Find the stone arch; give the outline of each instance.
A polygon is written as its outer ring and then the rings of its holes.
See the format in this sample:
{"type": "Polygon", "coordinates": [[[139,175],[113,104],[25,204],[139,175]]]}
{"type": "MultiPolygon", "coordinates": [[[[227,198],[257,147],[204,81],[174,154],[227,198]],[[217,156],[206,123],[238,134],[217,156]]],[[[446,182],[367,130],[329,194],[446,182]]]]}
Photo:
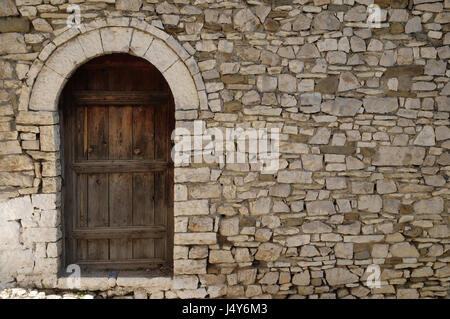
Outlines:
{"type": "Polygon", "coordinates": [[[155,66],[163,75],[170,87],[174,97],[176,110],[207,109],[207,101],[204,83],[195,59],[179,44],[177,40],[163,31],[138,19],[119,18],[119,20],[95,21],[78,29],[68,29],[57,37],[44,48],[30,70],[27,82],[31,87],[29,98],[28,111],[36,111],[57,112],[59,97],[65,84],[76,69],[81,65],[96,57],[112,53],[128,53],[145,59],[155,66]]]}
{"type": "MultiPolygon", "coordinates": [[[[156,67],[161,73],[169,85],[175,104],[175,110],[208,110],[208,105],[205,87],[200,71],[194,57],[172,36],[144,21],[134,18],[116,18],[112,19],[99,19],[82,25],[80,29],[69,28],[62,32],[44,47],[31,66],[21,92],[19,112],[16,118],[16,124],[36,124],[45,126],[45,134],[41,134],[40,139],[42,144],[45,137],[46,151],[60,153],[59,99],[60,95],[71,76],[81,65],[97,57],[113,53],[127,53],[145,59],[156,67]]],[[[49,272],[55,275],[49,284],[50,287],[56,286],[60,266],[56,263],[48,268],[49,272]]],[[[59,205],[61,190],[55,189],[45,193],[57,193],[51,198],[59,205]]],[[[62,173],[55,163],[54,169],[60,177],[62,173]]],[[[62,232],[61,225],[56,227],[57,232],[62,232]]],[[[179,122],[175,121],[176,127],[179,122]]]]}

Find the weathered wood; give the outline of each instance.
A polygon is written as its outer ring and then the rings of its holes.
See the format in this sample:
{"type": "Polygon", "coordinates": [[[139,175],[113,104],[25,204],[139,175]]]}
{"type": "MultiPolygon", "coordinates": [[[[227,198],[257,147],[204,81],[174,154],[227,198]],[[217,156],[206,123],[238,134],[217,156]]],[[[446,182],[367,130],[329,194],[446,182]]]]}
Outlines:
{"type": "Polygon", "coordinates": [[[98,260],[100,261],[92,260],[81,261],[77,263],[83,268],[91,269],[110,270],[124,270],[147,269],[156,269],[160,266],[166,264],[166,260],[162,258],[150,258],[146,259],[136,259],[114,260],[98,260]]]}
{"type": "Polygon", "coordinates": [[[126,105],[128,106],[133,105],[144,106],[142,105],[151,106],[157,106],[161,103],[167,103],[169,96],[166,92],[154,91],[74,91],[74,97],[78,105],[88,106],[109,105],[126,105]]]}
{"type": "Polygon", "coordinates": [[[77,173],[115,173],[138,172],[147,172],[162,171],[167,169],[171,167],[170,163],[163,161],[135,160],[113,160],[111,161],[106,160],[102,161],[86,161],[73,163],[71,166],[77,173]]]}
{"type": "Polygon", "coordinates": [[[140,227],[131,226],[127,227],[98,227],[82,229],[81,228],[73,230],[73,234],[74,238],[81,239],[132,239],[155,238],[163,238],[166,233],[166,228],[163,226],[145,226],[140,227]]]}

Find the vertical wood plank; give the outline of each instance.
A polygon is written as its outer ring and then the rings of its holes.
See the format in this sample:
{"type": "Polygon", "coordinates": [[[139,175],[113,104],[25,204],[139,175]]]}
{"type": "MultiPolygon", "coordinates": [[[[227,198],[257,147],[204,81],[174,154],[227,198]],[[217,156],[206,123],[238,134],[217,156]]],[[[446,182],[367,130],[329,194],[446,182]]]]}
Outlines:
{"type": "MultiPolygon", "coordinates": [[[[155,182],[153,173],[135,173],[133,179],[133,225],[138,226],[149,226],[154,224],[154,186],[155,182]]],[[[133,107],[133,159],[143,159],[150,160],[154,159],[154,107],[133,107]]],[[[135,239],[133,242],[133,258],[154,258],[154,239],[135,239]]]]}
{"type": "MultiPolygon", "coordinates": [[[[133,224],[133,173],[122,173],[120,174],[110,174],[109,189],[109,204],[110,226],[128,226],[133,224]]],[[[132,107],[125,107],[109,107],[109,159],[122,160],[132,159],[132,107]]],[[[119,260],[132,258],[132,241],[125,239],[115,239],[110,241],[110,256],[111,260],[119,260]]]]}
{"type": "MultiPolygon", "coordinates": [[[[89,227],[106,227],[109,225],[108,218],[108,174],[91,174],[87,176],[87,186],[86,191],[80,200],[82,201],[87,200],[87,218],[89,227]]],[[[94,107],[84,109],[88,111],[85,120],[88,124],[87,130],[83,130],[87,134],[87,160],[107,159],[108,153],[108,109],[104,106],[94,107]]],[[[96,260],[109,260],[108,240],[88,240],[88,258],[96,260]]],[[[85,148],[83,144],[83,152],[85,148]]]]}

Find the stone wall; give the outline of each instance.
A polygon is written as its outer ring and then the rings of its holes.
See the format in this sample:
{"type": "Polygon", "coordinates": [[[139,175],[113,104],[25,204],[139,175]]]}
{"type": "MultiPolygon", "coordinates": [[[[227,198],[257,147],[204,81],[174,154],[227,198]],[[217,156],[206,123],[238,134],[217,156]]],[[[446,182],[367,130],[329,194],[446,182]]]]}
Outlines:
{"type": "Polygon", "coordinates": [[[88,59],[109,52],[124,52],[145,57],[158,66],[160,59],[145,47],[146,35],[159,39],[178,60],[181,72],[163,73],[175,94],[177,127],[192,129],[193,120],[203,120],[207,127],[280,128],[280,170],[274,174],[261,174],[259,164],[193,164],[175,169],[175,237],[173,278],[82,278],[82,289],[109,291],[120,295],[135,290],[154,298],[220,297],[327,298],[405,298],[448,297],[450,273],[449,185],[450,149],[450,89],[448,61],[450,54],[450,0],[374,0],[382,8],[380,29],[367,26],[369,0],[284,0],[276,1],[166,0],[1,0],[0,13],[0,286],[26,286],[67,288],[66,279],[57,277],[61,267],[63,231],[61,224],[61,165],[59,120],[56,108],[59,92],[76,67],[88,59]],[[79,4],[83,26],[79,29],[66,27],[68,4],[79,4]],[[368,266],[374,264],[381,267],[381,288],[367,287],[368,266]],[[63,49],[75,44],[82,49],[70,55],[63,49]],[[131,27],[131,38],[121,37],[131,27]]]}

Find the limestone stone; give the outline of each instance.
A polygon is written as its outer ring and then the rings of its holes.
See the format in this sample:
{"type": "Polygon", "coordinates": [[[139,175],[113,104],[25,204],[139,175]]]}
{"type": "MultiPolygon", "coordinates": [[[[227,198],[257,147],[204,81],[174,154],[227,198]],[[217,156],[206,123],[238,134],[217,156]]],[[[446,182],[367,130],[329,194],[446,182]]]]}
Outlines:
{"type": "Polygon", "coordinates": [[[337,39],[325,39],[320,41],[317,44],[318,49],[322,52],[327,51],[334,51],[338,49],[337,39]]]}
{"type": "Polygon", "coordinates": [[[29,32],[30,26],[29,21],[27,18],[19,17],[10,17],[8,18],[4,18],[0,19],[0,32],[5,33],[14,32],[18,32],[25,33],[29,32]]]}
{"type": "Polygon", "coordinates": [[[16,16],[20,14],[19,13],[17,10],[14,0],[5,0],[0,3],[0,17],[16,16]]]}
{"type": "Polygon", "coordinates": [[[360,100],[351,98],[345,98],[337,97],[336,99],[322,103],[321,110],[326,113],[337,116],[351,116],[349,117],[355,116],[363,104],[360,100]]]}
{"type": "Polygon", "coordinates": [[[382,97],[384,98],[373,97],[363,98],[363,104],[366,111],[366,112],[371,113],[376,113],[383,114],[395,112],[398,108],[398,102],[396,98],[382,97]]]}
{"type": "Polygon", "coordinates": [[[389,20],[391,22],[406,22],[408,19],[408,15],[409,17],[408,11],[404,9],[391,9],[389,12],[390,17],[389,20]]]}
{"type": "Polygon", "coordinates": [[[40,145],[41,151],[58,151],[60,148],[60,141],[59,126],[40,126],[40,145]]]}
{"type": "Polygon", "coordinates": [[[111,27],[109,28],[104,28],[100,30],[100,34],[102,39],[103,47],[105,53],[124,52],[129,52],[129,45],[131,41],[132,29],[128,28],[116,27],[111,27]]]}
{"type": "Polygon", "coordinates": [[[296,78],[291,75],[287,74],[282,74],[278,76],[278,87],[281,92],[291,93],[295,93],[297,90],[297,85],[296,78]]]}
{"type": "Polygon", "coordinates": [[[420,17],[414,17],[410,19],[409,19],[405,26],[405,33],[409,34],[410,33],[421,32],[422,30],[422,26],[420,17]]]}
{"type": "Polygon", "coordinates": [[[309,215],[313,216],[328,215],[334,214],[336,212],[335,209],[334,205],[331,201],[321,200],[323,201],[317,200],[319,201],[307,202],[306,205],[306,209],[309,215]]]}
{"type": "Polygon", "coordinates": [[[430,176],[424,176],[425,182],[425,184],[437,187],[440,187],[445,185],[446,181],[444,177],[440,175],[434,175],[430,176]]]}
{"type": "Polygon", "coordinates": [[[6,141],[4,142],[0,142],[0,155],[18,154],[22,153],[22,150],[18,141],[6,141]]]}
{"type": "Polygon", "coordinates": [[[448,225],[437,225],[428,230],[428,232],[432,238],[449,238],[450,236],[450,229],[448,225]]]}
{"type": "Polygon", "coordinates": [[[0,34],[0,43],[2,43],[2,46],[0,48],[0,54],[9,54],[26,53],[27,51],[26,45],[25,42],[23,34],[12,32],[10,33],[4,33],[0,34]]]}
{"type": "Polygon", "coordinates": [[[231,251],[225,250],[211,250],[209,254],[209,261],[211,264],[224,263],[230,263],[234,262],[234,259],[231,253],[231,251]]]}
{"type": "Polygon", "coordinates": [[[384,146],[380,146],[376,151],[375,157],[372,162],[372,165],[379,166],[391,166],[414,165],[422,165],[425,155],[425,149],[420,147],[404,147],[384,146]]]}
{"type": "Polygon", "coordinates": [[[304,63],[302,61],[296,60],[290,60],[289,63],[289,70],[294,73],[301,73],[303,71],[304,67],[304,63]]]}
{"type": "Polygon", "coordinates": [[[285,183],[304,184],[311,184],[312,182],[312,173],[310,172],[298,171],[280,171],[278,172],[277,181],[280,183],[285,183]]]}
{"type": "Polygon", "coordinates": [[[432,59],[428,60],[426,65],[425,66],[424,73],[428,75],[443,75],[445,74],[447,62],[438,60],[430,60],[432,59]]]}
{"type": "Polygon", "coordinates": [[[175,202],[174,205],[174,215],[177,216],[201,215],[208,215],[209,213],[209,207],[208,200],[190,200],[192,201],[179,202],[175,202]]]}
{"type": "Polygon", "coordinates": [[[390,248],[390,253],[391,253],[393,257],[402,257],[406,258],[411,257],[419,257],[419,253],[418,251],[414,246],[407,242],[403,242],[401,243],[397,243],[393,244],[390,248]]]}
{"type": "Polygon", "coordinates": [[[196,216],[189,219],[188,230],[192,232],[209,232],[213,230],[213,219],[210,217],[203,217],[196,216]]]}
{"type": "Polygon", "coordinates": [[[208,184],[206,185],[201,185],[189,188],[189,195],[194,199],[217,198],[219,198],[221,194],[221,189],[220,185],[214,184],[212,185],[208,184]]]}
{"type": "Polygon", "coordinates": [[[339,78],[338,92],[348,91],[351,90],[356,89],[360,87],[360,85],[356,77],[350,72],[342,72],[339,78]]]}
{"type": "MultiPolygon", "coordinates": [[[[317,171],[323,168],[323,155],[304,154],[303,153],[301,157],[303,168],[307,171],[317,171]]],[[[311,183],[312,182],[311,177],[311,173],[305,173],[305,175],[309,175],[309,183],[311,183]]]]}
{"type": "Polygon", "coordinates": [[[415,139],[413,143],[414,145],[427,146],[434,146],[436,142],[435,141],[435,135],[434,128],[431,126],[424,126],[422,130],[420,132],[415,139]]]}
{"type": "Polygon", "coordinates": [[[217,234],[215,233],[202,233],[198,232],[200,233],[176,233],[174,239],[174,244],[179,245],[211,245],[216,244],[217,240],[217,234]]]}
{"type": "Polygon", "coordinates": [[[221,220],[219,230],[220,234],[224,236],[234,236],[239,234],[239,218],[237,217],[234,217],[230,218],[225,218],[221,220]]]}
{"type": "Polygon", "coordinates": [[[34,176],[24,174],[20,173],[0,172],[0,184],[6,186],[28,187],[32,187],[33,186],[33,182],[34,176]]]}
{"type": "MultiPolygon", "coordinates": [[[[59,74],[49,67],[44,66],[37,79],[34,86],[31,94],[29,107],[31,110],[46,111],[56,111],[58,102],[57,100],[60,93],[66,81],[63,75],[59,74]]],[[[65,62],[61,62],[60,67],[65,69],[61,69],[61,73],[65,73],[68,69],[65,62]]],[[[55,61],[59,61],[59,59],[55,57],[55,61]]],[[[33,124],[40,124],[38,123],[30,123],[33,124]]],[[[27,122],[22,124],[28,124],[27,122]]]]}
{"type": "Polygon", "coordinates": [[[269,188],[269,194],[270,196],[281,197],[288,197],[291,192],[291,188],[290,185],[285,185],[281,184],[283,185],[275,185],[269,188]]]}
{"type": "Polygon", "coordinates": [[[366,44],[364,40],[359,37],[355,36],[354,36],[350,38],[350,42],[351,50],[354,52],[365,52],[366,50],[366,44]]]}
{"type": "Polygon", "coordinates": [[[325,127],[322,127],[318,129],[315,135],[310,138],[309,143],[310,144],[328,144],[329,140],[331,136],[331,133],[329,129],[325,127]]]}
{"type": "Polygon", "coordinates": [[[337,243],[334,248],[334,251],[337,258],[350,259],[354,258],[353,257],[353,244],[351,243],[337,243]]]}
{"type": "Polygon", "coordinates": [[[310,240],[310,235],[294,235],[296,236],[291,236],[287,238],[286,243],[287,247],[299,247],[310,243],[311,239],[310,240]]]}
{"type": "MultiPolygon", "coordinates": [[[[24,196],[22,197],[14,198],[7,201],[0,202],[0,208],[2,212],[2,216],[0,220],[4,219],[10,221],[31,219],[33,212],[33,207],[31,203],[30,196],[24,196]]],[[[7,228],[6,231],[14,231],[14,229],[7,228]]],[[[15,224],[14,223],[9,225],[14,228],[15,224]]],[[[8,245],[8,242],[2,242],[2,244],[8,245]]],[[[18,237],[13,240],[19,240],[18,237]]]]}
{"type": "Polygon", "coordinates": [[[357,282],[359,280],[358,276],[351,272],[345,268],[344,268],[338,267],[340,268],[334,268],[326,269],[325,272],[326,279],[329,285],[334,286],[349,284],[357,282]]]}
{"type": "Polygon", "coordinates": [[[300,48],[300,49],[297,56],[298,58],[307,59],[316,58],[320,57],[320,54],[316,46],[312,43],[308,43],[304,45],[300,48]]]}
{"type": "Polygon", "coordinates": [[[346,189],[347,187],[347,182],[345,177],[329,177],[327,178],[326,179],[326,188],[329,190],[333,190],[346,189]]]}
{"type": "Polygon", "coordinates": [[[313,20],[313,26],[315,29],[322,30],[329,30],[327,31],[339,30],[341,24],[334,14],[331,12],[325,11],[315,16],[313,20]]]}
{"type": "Polygon", "coordinates": [[[352,193],[355,194],[372,194],[374,191],[374,183],[366,182],[358,182],[356,181],[351,183],[352,193]]]}
{"type": "Polygon", "coordinates": [[[33,243],[50,242],[54,242],[58,241],[61,237],[62,236],[61,231],[57,228],[47,228],[41,227],[43,228],[27,228],[23,230],[22,237],[24,241],[24,242],[33,243]]]}
{"type": "Polygon", "coordinates": [[[251,32],[255,31],[257,27],[260,23],[259,19],[256,17],[250,9],[241,9],[235,14],[233,20],[234,26],[238,31],[247,32],[251,32]]]}
{"type": "Polygon", "coordinates": [[[355,22],[359,22],[366,21],[367,17],[367,8],[364,6],[355,6],[348,10],[344,16],[344,20],[346,21],[355,22]]]}
{"type": "Polygon", "coordinates": [[[382,208],[382,200],[380,196],[378,195],[363,195],[359,197],[358,202],[358,209],[360,210],[372,212],[380,212],[382,208]]]}
{"type": "Polygon", "coordinates": [[[302,225],[302,229],[304,233],[308,234],[323,233],[327,233],[332,231],[331,227],[319,221],[314,221],[302,225]]]}
{"type": "Polygon", "coordinates": [[[292,27],[293,31],[298,31],[307,30],[310,28],[312,20],[307,16],[303,14],[299,14],[296,18],[292,24],[292,27]]]}
{"type": "Polygon", "coordinates": [[[16,117],[16,123],[20,124],[31,125],[46,125],[57,124],[59,121],[59,117],[57,112],[32,112],[20,111],[16,117]]]}
{"type": "Polygon", "coordinates": [[[312,245],[305,245],[301,247],[300,252],[300,256],[303,257],[312,257],[319,256],[320,254],[316,247],[312,245]]]}
{"type": "Polygon", "coordinates": [[[261,54],[260,59],[262,63],[263,64],[271,66],[276,66],[280,64],[281,60],[280,56],[277,54],[270,51],[263,51],[261,54]]]}
{"type": "MultiPolygon", "coordinates": [[[[103,48],[100,33],[98,30],[95,30],[81,35],[77,38],[80,44],[87,59],[95,57],[101,55],[103,52],[103,48]]],[[[134,35],[142,33],[136,30],[134,35]]],[[[136,50],[132,51],[138,54],[142,53],[136,50]]]]}
{"type": "Polygon", "coordinates": [[[435,129],[436,140],[439,141],[450,139],[450,128],[447,126],[437,126],[435,129]]]}
{"type": "Polygon", "coordinates": [[[154,39],[146,52],[145,57],[147,60],[157,67],[159,71],[163,73],[177,61],[178,57],[173,50],[168,47],[164,42],[158,39],[154,39]]]}
{"type": "Polygon", "coordinates": [[[210,169],[206,167],[201,167],[203,168],[176,168],[175,171],[175,182],[177,183],[196,182],[205,182],[210,181],[210,169]]]}
{"type": "Polygon", "coordinates": [[[260,92],[273,92],[277,89],[278,81],[276,77],[273,77],[264,75],[262,76],[258,76],[257,81],[257,87],[260,92]]]}
{"type": "Polygon", "coordinates": [[[57,206],[59,202],[58,197],[56,194],[33,194],[32,197],[32,204],[35,208],[43,210],[51,210],[56,209],[57,206]]]}
{"type": "Polygon", "coordinates": [[[176,109],[197,109],[200,103],[199,98],[195,84],[186,66],[180,61],[178,61],[169,68],[164,74],[164,76],[170,87],[175,100],[176,109]]]}
{"type": "Polygon", "coordinates": [[[280,145],[280,152],[284,153],[301,154],[305,154],[309,152],[309,149],[307,145],[303,143],[289,143],[281,142],[280,145]]]}
{"type": "Polygon", "coordinates": [[[280,256],[282,249],[280,245],[272,243],[262,243],[258,248],[255,258],[256,260],[267,261],[273,261],[277,260],[280,256]]]}
{"type": "Polygon", "coordinates": [[[425,199],[417,201],[413,206],[416,213],[417,214],[440,214],[444,209],[444,202],[442,198],[440,197],[434,197],[430,199],[425,199]]]}
{"type": "Polygon", "coordinates": [[[25,155],[10,155],[12,156],[7,156],[0,158],[0,171],[9,172],[19,171],[26,170],[30,170],[34,169],[34,167],[33,162],[31,158],[25,155]]]}
{"type": "Polygon", "coordinates": [[[254,202],[250,203],[250,214],[255,216],[262,215],[266,215],[270,212],[272,204],[272,201],[270,197],[263,197],[258,199],[254,202]]]}
{"type": "Polygon", "coordinates": [[[303,272],[297,273],[293,276],[292,281],[293,284],[299,286],[308,286],[310,283],[310,275],[309,271],[305,271],[303,272]]]}
{"type": "Polygon", "coordinates": [[[397,187],[394,181],[382,180],[378,180],[376,184],[376,189],[379,194],[389,194],[394,193],[397,191],[397,187]]]}
{"type": "Polygon", "coordinates": [[[46,20],[41,18],[37,18],[32,21],[33,26],[36,31],[45,32],[49,33],[54,31],[52,27],[46,20]]]}
{"type": "Polygon", "coordinates": [[[117,10],[130,11],[139,11],[142,5],[142,0],[117,0],[116,3],[116,8],[117,10]]]}

